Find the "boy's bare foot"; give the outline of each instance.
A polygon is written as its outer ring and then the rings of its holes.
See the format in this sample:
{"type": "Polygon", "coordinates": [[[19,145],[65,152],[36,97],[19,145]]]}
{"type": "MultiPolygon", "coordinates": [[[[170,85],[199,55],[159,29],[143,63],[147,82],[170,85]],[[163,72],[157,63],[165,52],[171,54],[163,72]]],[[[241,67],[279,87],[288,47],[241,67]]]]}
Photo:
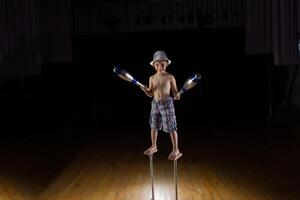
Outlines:
{"type": "Polygon", "coordinates": [[[175,160],[179,159],[182,155],[183,154],[178,151],[180,150],[174,150],[176,151],[172,151],[168,158],[170,160],[175,160]]]}
{"type": "Polygon", "coordinates": [[[150,155],[155,153],[156,151],[157,153],[157,147],[153,146],[152,146],[145,151],[144,152],[145,155],[150,155]]]}

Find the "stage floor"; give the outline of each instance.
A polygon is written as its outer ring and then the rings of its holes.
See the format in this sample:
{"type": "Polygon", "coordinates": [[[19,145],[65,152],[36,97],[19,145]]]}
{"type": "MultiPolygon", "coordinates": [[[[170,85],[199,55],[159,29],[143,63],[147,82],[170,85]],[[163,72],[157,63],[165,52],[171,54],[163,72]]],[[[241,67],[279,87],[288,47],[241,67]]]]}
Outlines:
{"type": "MultiPolygon", "coordinates": [[[[42,158],[27,149],[23,149],[18,145],[7,144],[1,151],[0,200],[25,200],[29,199],[50,200],[149,200],[151,196],[149,169],[149,158],[142,153],[150,143],[149,132],[132,133],[128,132],[108,132],[100,133],[89,142],[76,148],[74,144],[56,148],[57,143],[44,148],[56,149],[54,155],[49,156],[48,162],[41,162],[42,158]],[[64,149],[60,156],[58,149],[64,149]],[[65,150],[71,147],[77,150],[65,150]]],[[[300,192],[297,188],[299,183],[299,160],[293,167],[293,155],[286,151],[282,151],[283,147],[279,148],[275,143],[269,148],[256,142],[257,138],[245,137],[235,138],[233,133],[228,138],[225,131],[221,134],[208,137],[209,133],[202,133],[210,130],[203,130],[179,134],[179,144],[183,155],[178,161],[178,191],[180,200],[281,200],[285,199],[294,200],[300,200],[300,192]]],[[[173,163],[167,159],[171,149],[171,143],[168,134],[160,133],[158,140],[158,152],[154,155],[155,194],[156,200],[174,200],[173,163]]],[[[40,150],[39,155],[44,151],[40,150]]]]}

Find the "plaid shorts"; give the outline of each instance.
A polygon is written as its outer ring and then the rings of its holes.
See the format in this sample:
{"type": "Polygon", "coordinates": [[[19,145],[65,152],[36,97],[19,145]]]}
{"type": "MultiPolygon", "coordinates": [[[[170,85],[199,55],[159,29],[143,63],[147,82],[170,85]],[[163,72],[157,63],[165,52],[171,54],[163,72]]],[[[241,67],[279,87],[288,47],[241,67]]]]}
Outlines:
{"type": "Polygon", "coordinates": [[[151,129],[156,129],[161,131],[162,127],[164,132],[168,132],[170,133],[177,130],[177,126],[175,112],[173,101],[173,100],[170,96],[166,99],[161,101],[157,101],[154,99],[152,100],[151,107],[150,119],[149,122],[151,129]]]}

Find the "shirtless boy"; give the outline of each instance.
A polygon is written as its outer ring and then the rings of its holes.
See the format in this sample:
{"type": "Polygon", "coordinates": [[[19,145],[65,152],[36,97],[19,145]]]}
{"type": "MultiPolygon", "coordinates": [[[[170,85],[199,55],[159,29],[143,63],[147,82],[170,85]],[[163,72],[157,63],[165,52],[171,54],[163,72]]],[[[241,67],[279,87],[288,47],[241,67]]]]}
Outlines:
{"type": "Polygon", "coordinates": [[[175,160],[181,157],[182,153],[179,151],[178,144],[177,125],[175,111],[173,102],[173,98],[171,96],[171,91],[175,100],[179,100],[180,96],[177,89],[175,77],[166,71],[166,67],[167,68],[171,62],[164,51],[156,51],[153,56],[153,60],[149,63],[156,69],[156,73],[149,78],[149,88],[145,86],[140,88],[146,93],[146,95],[153,98],[151,105],[151,112],[149,122],[151,130],[151,140],[152,144],[143,154],[149,155],[157,152],[157,140],[158,130],[163,129],[164,132],[170,133],[173,148],[168,158],[171,160],[175,160]]]}

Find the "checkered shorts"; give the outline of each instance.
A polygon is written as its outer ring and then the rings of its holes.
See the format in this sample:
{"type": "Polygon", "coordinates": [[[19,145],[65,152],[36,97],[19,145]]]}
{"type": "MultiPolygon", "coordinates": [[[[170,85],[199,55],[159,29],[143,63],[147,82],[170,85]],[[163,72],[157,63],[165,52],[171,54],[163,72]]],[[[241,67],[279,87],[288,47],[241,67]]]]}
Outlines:
{"type": "Polygon", "coordinates": [[[154,99],[152,100],[152,104],[149,122],[151,129],[155,129],[160,130],[163,128],[164,133],[165,132],[169,132],[170,133],[177,130],[176,116],[174,107],[173,100],[170,96],[166,99],[161,101],[157,101],[154,99]]]}

